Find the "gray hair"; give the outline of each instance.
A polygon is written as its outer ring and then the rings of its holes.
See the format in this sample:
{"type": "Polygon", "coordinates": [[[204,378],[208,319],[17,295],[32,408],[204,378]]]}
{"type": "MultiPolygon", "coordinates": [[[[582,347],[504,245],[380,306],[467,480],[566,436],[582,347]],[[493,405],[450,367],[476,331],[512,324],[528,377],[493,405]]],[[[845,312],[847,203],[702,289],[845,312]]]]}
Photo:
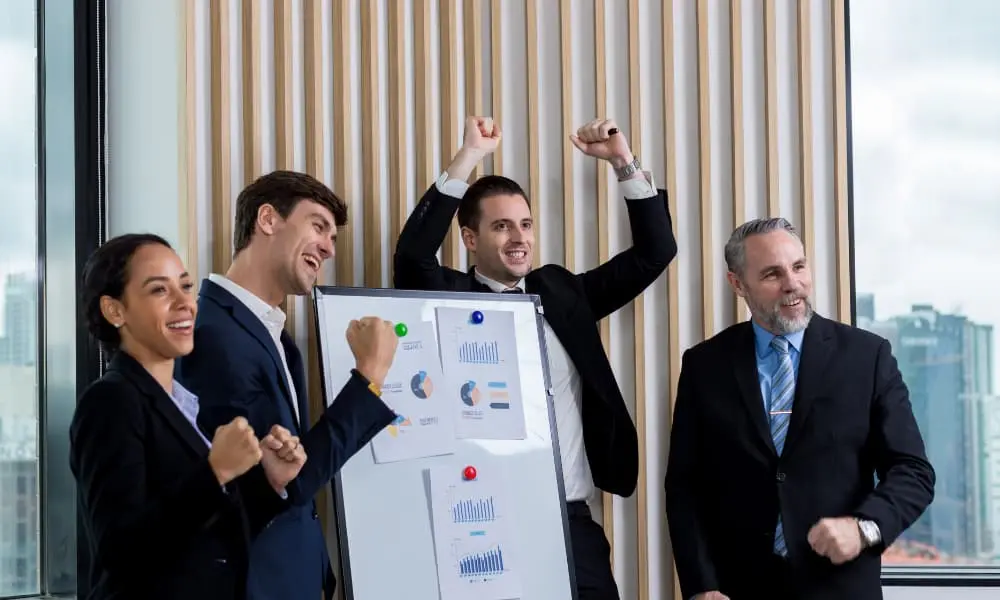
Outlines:
{"type": "Polygon", "coordinates": [[[771,217],[751,220],[741,225],[734,230],[725,246],[725,259],[729,270],[739,276],[743,274],[746,259],[745,244],[746,239],[752,236],[765,234],[780,230],[784,230],[798,239],[798,233],[788,220],[781,217],[771,217]]]}

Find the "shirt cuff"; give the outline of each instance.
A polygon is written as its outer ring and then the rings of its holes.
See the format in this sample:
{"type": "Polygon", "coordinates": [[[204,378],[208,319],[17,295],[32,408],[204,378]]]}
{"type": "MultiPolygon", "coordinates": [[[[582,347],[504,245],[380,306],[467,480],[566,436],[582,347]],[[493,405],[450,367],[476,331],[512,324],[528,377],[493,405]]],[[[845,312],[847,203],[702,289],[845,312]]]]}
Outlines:
{"type": "Polygon", "coordinates": [[[435,185],[440,193],[456,198],[462,198],[469,187],[468,182],[458,179],[449,179],[449,174],[445,170],[436,181],[435,185]]]}
{"type": "Polygon", "coordinates": [[[656,189],[654,180],[650,171],[642,171],[644,179],[630,179],[620,182],[621,190],[626,199],[644,199],[656,195],[656,189]]]}

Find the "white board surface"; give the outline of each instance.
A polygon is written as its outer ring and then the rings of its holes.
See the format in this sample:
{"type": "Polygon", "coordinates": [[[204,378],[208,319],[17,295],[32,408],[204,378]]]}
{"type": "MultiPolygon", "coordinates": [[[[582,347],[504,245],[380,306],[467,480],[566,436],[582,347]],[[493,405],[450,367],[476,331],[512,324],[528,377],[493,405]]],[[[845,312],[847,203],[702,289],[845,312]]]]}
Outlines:
{"type": "MultiPolygon", "coordinates": [[[[517,365],[526,432],[524,439],[455,439],[452,454],[377,464],[370,444],[356,453],[334,480],[335,506],[338,529],[339,581],[345,600],[441,600],[431,495],[431,468],[438,475],[454,473],[458,481],[467,466],[475,467],[481,479],[501,488],[497,493],[505,529],[503,554],[505,573],[515,576],[520,600],[571,600],[576,598],[557,437],[551,403],[543,334],[537,296],[454,292],[422,292],[387,289],[317,287],[314,298],[326,402],[332,401],[345,383],[355,362],[344,335],[350,320],[372,315],[397,323],[436,322],[436,308],[451,307],[477,311],[509,311],[513,316],[517,350],[517,365]]],[[[455,564],[440,564],[441,573],[469,568],[468,559],[456,559],[455,564]]],[[[481,587],[472,584],[463,599],[481,600],[481,587]]]]}

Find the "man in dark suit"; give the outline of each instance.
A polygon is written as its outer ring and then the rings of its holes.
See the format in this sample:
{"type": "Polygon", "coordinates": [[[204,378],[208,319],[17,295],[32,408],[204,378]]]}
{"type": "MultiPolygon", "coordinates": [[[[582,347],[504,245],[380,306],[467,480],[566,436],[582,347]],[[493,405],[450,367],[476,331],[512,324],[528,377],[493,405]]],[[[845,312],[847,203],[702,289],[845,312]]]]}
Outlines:
{"type": "Polygon", "coordinates": [[[309,415],[303,359],[294,341],[284,329],[285,314],[279,307],[287,296],[309,294],[323,262],[333,255],[337,228],[347,223],[347,207],[329,188],[306,174],[278,171],[263,176],[244,189],[238,197],[234,236],[235,260],[225,276],[212,274],[201,287],[193,353],[178,361],[178,379],[201,398],[202,416],[198,423],[208,432],[235,414],[245,415],[255,431],[267,431],[277,423],[299,436],[309,458],[289,492],[296,506],[281,516],[256,540],[252,550],[248,582],[249,599],[299,598],[311,600],[334,595],[335,583],[313,496],[328,483],[344,463],[396,417],[380,398],[381,388],[399,342],[390,323],[374,317],[351,323],[346,335],[357,362],[347,383],[313,426],[309,415]]]}
{"type": "Polygon", "coordinates": [[[632,300],[660,276],[677,252],[664,190],[657,192],[648,173],[642,172],[625,139],[611,120],[597,120],[580,129],[571,141],[585,154],[611,162],[622,182],[634,245],[602,265],[579,275],[554,264],[531,270],[535,239],[532,217],[524,191],[513,181],[499,176],[486,176],[469,186],[466,182],[476,164],[497,148],[501,131],[489,118],[470,117],[466,122],[463,146],[443,175],[427,191],[402,230],[394,256],[394,286],[401,289],[513,292],[538,294],[544,309],[546,340],[569,521],[579,600],[606,600],[620,597],[609,562],[610,547],[600,526],[592,520],[587,502],[598,488],[627,498],[635,490],[638,472],[638,447],[636,431],[601,343],[597,323],[632,300]],[[475,255],[476,266],[464,272],[441,267],[435,256],[457,211],[464,245],[475,255]]]}
{"type": "Polygon", "coordinates": [[[753,220],[735,229],[725,249],[729,283],[750,309],[752,320],[731,327],[684,352],[672,429],[665,487],[668,524],[683,598],[704,600],[773,598],[780,599],[881,599],[881,552],[918,518],[933,499],[935,478],[908,397],[908,392],[886,339],[814,314],[810,301],[812,279],[801,241],[786,219],[753,220]]]}

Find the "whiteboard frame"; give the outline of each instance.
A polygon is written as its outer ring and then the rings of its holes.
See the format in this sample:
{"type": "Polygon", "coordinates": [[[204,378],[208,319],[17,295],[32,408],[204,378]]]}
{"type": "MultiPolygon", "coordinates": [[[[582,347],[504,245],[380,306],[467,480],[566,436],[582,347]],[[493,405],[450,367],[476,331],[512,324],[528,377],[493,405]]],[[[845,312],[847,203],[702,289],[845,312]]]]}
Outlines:
{"type": "MultiPolygon", "coordinates": [[[[559,507],[566,554],[571,600],[578,600],[575,561],[571,540],[558,433],[553,400],[554,393],[549,370],[549,361],[544,326],[544,312],[539,295],[530,293],[504,294],[489,292],[404,290],[390,288],[373,288],[321,285],[313,287],[313,308],[323,403],[327,407],[334,399],[329,397],[326,381],[325,361],[323,353],[323,336],[319,330],[324,321],[320,312],[320,304],[323,296],[353,296],[421,299],[425,301],[447,300],[533,303],[536,320],[536,330],[539,346],[550,430],[551,447],[559,499],[559,507]]],[[[336,543],[339,567],[338,583],[343,592],[342,600],[356,600],[354,593],[349,552],[343,541],[348,537],[344,511],[343,485],[339,469],[332,480],[334,512],[336,521],[336,543]]],[[[363,452],[370,442],[358,450],[363,452]]]]}

